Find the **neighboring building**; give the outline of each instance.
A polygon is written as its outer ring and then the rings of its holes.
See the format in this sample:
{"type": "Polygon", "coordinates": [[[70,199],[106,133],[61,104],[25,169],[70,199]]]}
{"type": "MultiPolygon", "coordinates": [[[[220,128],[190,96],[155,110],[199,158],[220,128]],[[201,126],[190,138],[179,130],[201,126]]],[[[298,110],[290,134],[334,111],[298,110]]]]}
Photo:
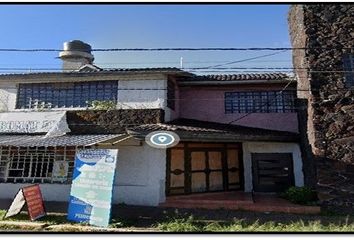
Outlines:
{"type": "Polygon", "coordinates": [[[352,209],[354,202],[354,68],[354,4],[312,4],[310,5],[293,5],[290,10],[288,18],[292,45],[295,48],[306,48],[306,50],[301,49],[293,51],[293,59],[298,85],[298,98],[307,100],[308,104],[303,105],[307,108],[300,117],[300,127],[305,130],[302,135],[304,154],[304,162],[312,173],[307,180],[308,184],[317,188],[319,198],[324,205],[346,206],[352,209]]]}
{"type": "Polygon", "coordinates": [[[298,130],[296,107],[296,83],[293,78],[281,73],[199,76],[174,68],[120,69],[104,70],[94,65],[90,46],[79,41],[65,44],[61,57],[63,61],[63,72],[45,73],[11,74],[0,75],[0,89],[2,95],[0,119],[0,144],[1,148],[0,169],[0,184],[1,198],[12,198],[20,186],[31,183],[40,183],[45,199],[51,201],[68,201],[75,150],[83,148],[119,148],[119,154],[113,199],[114,203],[155,206],[164,202],[169,195],[219,191],[274,192],[281,191],[292,185],[303,186],[304,180],[298,130]],[[182,141],[176,146],[167,150],[150,147],[144,139],[147,134],[156,130],[170,130],[178,134],[182,141]],[[115,109],[107,110],[93,110],[87,103],[97,100],[115,109]],[[59,163],[68,170],[67,176],[59,179],[56,172],[59,163]],[[30,125],[26,119],[43,124],[43,129],[30,125]]]}

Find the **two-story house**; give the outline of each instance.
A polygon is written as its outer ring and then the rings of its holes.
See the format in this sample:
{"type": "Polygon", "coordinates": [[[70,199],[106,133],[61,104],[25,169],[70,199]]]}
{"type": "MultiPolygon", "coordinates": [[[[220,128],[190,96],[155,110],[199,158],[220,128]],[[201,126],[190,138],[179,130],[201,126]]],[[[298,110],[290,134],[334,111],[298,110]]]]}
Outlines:
{"type": "Polygon", "coordinates": [[[1,108],[0,119],[0,197],[4,199],[11,198],[20,187],[32,183],[40,183],[44,198],[49,201],[68,201],[75,153],[79,148],[110,148],[119,149],[116,177],[114,184],[113,203],[156,206],[164,202],[168,196],[199,193],[243,191],[248,192],[279,192],[292,185],[303,186],[304,181],[301,152],[298,141],[298,125],[296,109],[296,81],[290,76],[280,73],[270,73],[200,76],[175,68],[114,69],[104,70],[94,65],[90,46],[80,41],[64,43],[64,50],[60,54],[63,64],[63,72],[49,72],[0,75],[1,108]],[[174,131],[180,138],[179,144],[169,149],[153,148],[145,142],[145,135],[158,130],[174,131]],[[98,110],[89,104],[93,101],[109,105],[110,110],[98,110]]]}

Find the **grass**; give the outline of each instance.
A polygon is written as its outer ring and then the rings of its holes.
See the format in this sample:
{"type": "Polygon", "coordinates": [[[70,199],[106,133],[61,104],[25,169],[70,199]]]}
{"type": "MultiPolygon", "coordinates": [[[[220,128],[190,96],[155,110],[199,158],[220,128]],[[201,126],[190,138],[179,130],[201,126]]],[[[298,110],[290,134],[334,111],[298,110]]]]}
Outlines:
{"type": "Polygon", "coordinates": [[[348,219],[342,223],[335,223],[325,224],[318,220],[305,222],[301,220],[295,221],[288,223],[282,223],[270,221],[261,224],[258,220],[251,223],[241,219],[235,219],[231,221],[206,221],[195,219],[191,216],[187,217],[183,217],[171,218],[167,221],[159,223],[155,226],[160,230],[168,232],[354,232],[354,223],[348,223],[348,219]]]}
{"type": "MultiPolygon", "coordinates": [[[[15,216],[4,219],[3,218],[6,213],[6,210],[0,210],[0,230],[14,230],[37,231],[50,231],[54,227],[60,224],[60,228],[55,228],[54,231],[59,231],[57,230],[69,232],[86,231],[90,231],[87,227],[91,226],[86,223],[79,223],[71,222],[67,220],[67,214],[55,214],[51,213],[33,222],[34,223],[38,223],[35,225],[23,225],[19,226],[17,222],[28,222],[28,223],[32,222],[28,216],[27,212],[22,212],[15,216]]],[[[108,228],[127,228],[133,225],[133,222],[117,218],[113,218],[108,228]]]]}
{"type": "MultiPolygon", "coordinates": [[[[331,217],[328,223],[318,220],[311,221],[295,220],[287,223],[283,222],[265,221],[261,222],[260,219],[253,221],[235,218],[233,220],[225,221],[207,220],[200,218],[196,218],[192,215],[175,212],[160,219],[156,222],[149,225],[146,229],[153,227],[156,231],[175,232],[354,232],[354,223],[347,218],[341,218],[341,221],[336,221],[336,216],[331,217]]],[[[102,231],[102,230],[88,226],[88,224],[68,222],[65,214],[51,214],[32,222],[36,224],[18,224],[19,221],[31,223],[27,214],[23,212],[13,217],[4,220],[2,219],[5,214],[5,210],[0,210],[0,231],[8,230],[37,231],[78,232],[102,231]]],[[[123,229],[132,229],[136,228],[137,221],[118,218],[113,218],[109,227],[108,231],[123,229]]]]}
{"type": "MultiPolygon", "coordinates": [[[[62,214],[52,214],[45,216],[35,221],[36,222],[41,223],[45,223],[49,225],[57,224],[61,224],[68,223],[67,218],[66,220],[66,215],[62,214]]],[[[6,213],[6,211],[4,210],[0,210],[0,224],[2,220],[3,221],[30,221],[30,219],[27,213],[23,212],[15,216],[9,218],[3,219],[3,217],[6,213]]]]}

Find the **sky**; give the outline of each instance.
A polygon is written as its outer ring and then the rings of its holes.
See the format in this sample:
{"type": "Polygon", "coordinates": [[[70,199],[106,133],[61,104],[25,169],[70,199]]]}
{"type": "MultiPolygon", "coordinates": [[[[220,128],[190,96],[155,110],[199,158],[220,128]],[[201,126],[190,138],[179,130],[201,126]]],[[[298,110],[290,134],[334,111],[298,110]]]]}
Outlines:
{"type": "MultiPolygon", "coordinates": [[[[192,48],[209,47],[290,47],[287,19],[288,5],[147,5],[68,5],[0,5],[0,12],[0,48],[19,48],[23,49],[40,48],[62,49],[63,42],[77,39],[88,43],[94,48],[151,48],[188,47],[192,48]]],[[[267,51],[252,52],[224,51],[178,52],[94,52],[96,66],[107,68],[152,67],[180,67],[180,58],[183,57],[183,67],[205,67],[254,57],[271,53],[267,51]]],[[[37,68],[61,68],[61,61],[57,52],[16,53],[6,52],[0,52],[0,72],[8,72],[2,68],[24,68],[33,71],[37,68]]],[[[268,57],[231,65],[225,65],[225,67],[291,67],[291,52],[287,51],[268,57]]]]}

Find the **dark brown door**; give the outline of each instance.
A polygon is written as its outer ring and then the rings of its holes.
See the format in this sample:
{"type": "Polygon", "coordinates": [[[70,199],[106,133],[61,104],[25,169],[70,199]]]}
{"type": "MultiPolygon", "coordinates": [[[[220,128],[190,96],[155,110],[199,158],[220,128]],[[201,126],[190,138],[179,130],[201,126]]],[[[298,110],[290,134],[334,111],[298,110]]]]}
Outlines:
{"type": "Polygon", "coordinates": [[[167,195],[186,194],[192,193],[213,192],[221,191],[238,190],[242,189],[243,184],[242,165],[240,148],[240,144],[222,144],[182,143],[173,148],[167,150],[167,180],[166,191],[167,195]]]}
{"type": "Polygon", "coordinates": [[[254,191],[259,192],[280,192],[285,190],[289,187],[294,185],[293,163],[292,154],[290,153],[253,153],[252,156],[253,185],[254,191]]]}

